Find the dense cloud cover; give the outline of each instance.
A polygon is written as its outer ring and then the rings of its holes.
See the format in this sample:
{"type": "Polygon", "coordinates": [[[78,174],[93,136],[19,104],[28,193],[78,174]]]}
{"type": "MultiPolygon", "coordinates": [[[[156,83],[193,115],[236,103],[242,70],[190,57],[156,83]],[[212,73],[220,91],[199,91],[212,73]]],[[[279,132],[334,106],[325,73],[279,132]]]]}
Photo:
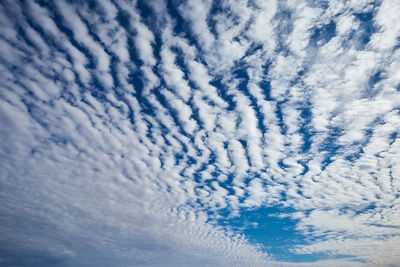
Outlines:
{"type": "Polygon", "coordinates": [[[400,264],[400,16],[400,1],[340,0],[319,1],[237,0],[212,1],[208,0],[154,0],[148,1],[114,0],[80,1],[5,0],[0,2],[0,266],[279,266],[335,266],[400,264]]]}

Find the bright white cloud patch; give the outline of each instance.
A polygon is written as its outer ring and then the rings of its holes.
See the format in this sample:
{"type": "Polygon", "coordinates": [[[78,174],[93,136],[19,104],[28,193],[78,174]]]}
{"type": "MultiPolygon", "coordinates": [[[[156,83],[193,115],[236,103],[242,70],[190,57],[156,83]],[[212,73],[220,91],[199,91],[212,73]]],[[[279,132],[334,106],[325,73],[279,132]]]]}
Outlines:
{"type": "Polygon", "coordinates": [[[17,1],[5,0],[0,5],[0,232],[0,265],[15,266],[305,266],[397,265],[400,261],[400,71],[400,25],[398,1],[165,1],[161,0],[143,1],[17,1]],[[266,209],[278,211],[268,215],[266,209]]]}

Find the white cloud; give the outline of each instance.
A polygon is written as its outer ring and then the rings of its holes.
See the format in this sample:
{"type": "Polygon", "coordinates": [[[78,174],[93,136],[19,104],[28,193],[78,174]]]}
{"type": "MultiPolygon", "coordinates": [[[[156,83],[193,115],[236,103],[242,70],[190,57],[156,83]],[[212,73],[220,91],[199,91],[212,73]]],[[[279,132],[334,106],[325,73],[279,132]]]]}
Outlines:
{"type": "Polygon", "coordinates": [[[275,205],[291,208],[296,212],[287,216],[296,221],[296,231],[312,238],[309,243],[291,246],[291,252],[300,254],[315,253],[352,256],[349,261],[343,259],[316,261],[315,266],[396,264],[399,260],[398,216],[400,183],[399,138],[399,31],[396,4],[391,1],[335,1],[312,3],[305,1],[191,1],[172,7],[161,0],[142,4],[152,11],[147,15],[136,2],[103,0],[92,8],[85,4],[57,2],[54,11],[50,6],[33,1],[22,3],[5,1],[0,4],[0,24],[3,30],[0,35],[0,122],[1,176],[0,241],[7,255],[1,257],[4,262],[12,255],[29,255],[28,259],[66,261],[73,265],[102,265],[239,266],[312,266],[272,260],[262,247],[218,224],[219,212],[226,208],[232,217],[240,216],[242,210],[275,205]],[[372,11],[373,21],[361,21],[357,15],[372,11]],[[183,26],[170,14],[173,8],[183,17],[183,26]],[[320,42],[311,39],[316,29],[322,30],[320,42]],[[330,22],[336,25],[328,34],[323,32],[330,22]],[[367,23],[371,23],[377,31],[366,32],[367,23]],[[190,32],[174,32],[179,27],[190,32]],[[53,12],[59,12],[60,18],[56,20],[53,12]]]}

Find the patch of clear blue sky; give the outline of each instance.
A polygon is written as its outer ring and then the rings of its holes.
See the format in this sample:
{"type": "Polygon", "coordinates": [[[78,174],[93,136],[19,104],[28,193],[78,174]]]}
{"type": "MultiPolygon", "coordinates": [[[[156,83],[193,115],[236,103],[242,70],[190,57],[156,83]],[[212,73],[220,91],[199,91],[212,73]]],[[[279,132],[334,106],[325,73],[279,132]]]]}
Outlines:
{"type": "Polygon", "coordinates": [[[305,254],[298,254],[291,252],[292,248],[299,245],[306,245],[317,239],[306,235],[295,229],[298,220],[292,219],[288,216],[283,217],[279,215],[288,215],[295,210],[276,206],[274,207],[262,207],[255,209],[241,209],[239,217],[229,217],[229,211],[225,210],[221,212],[222,218],[218,219],[218,225],[232,229],[235,233],[243,234],[251,243],[261,245],[261,249],[269,254],[273,258],[278,261],[299,262],[314,262],[320,260],[329,259],[348,258],[351,256],[345,255],[329,255],[321,253],[305,254]]]}

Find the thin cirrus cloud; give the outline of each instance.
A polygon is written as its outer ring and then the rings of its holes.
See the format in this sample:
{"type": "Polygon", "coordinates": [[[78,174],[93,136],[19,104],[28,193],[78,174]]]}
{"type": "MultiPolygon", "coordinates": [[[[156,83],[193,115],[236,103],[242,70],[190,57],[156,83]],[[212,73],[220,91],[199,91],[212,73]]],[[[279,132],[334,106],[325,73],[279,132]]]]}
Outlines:
{"type": "Polygon", "coordinates": [[[15,266],[341,266],[395,265],[399,263],[400,183],[399,141],[400,113],[400,54],[399,49],[400,21],[396,12],[400,7],[396,1],[183,1],[40,1],[3,1],[0,5],[0,95],[1,147],[0,265],[15,266]]]}

